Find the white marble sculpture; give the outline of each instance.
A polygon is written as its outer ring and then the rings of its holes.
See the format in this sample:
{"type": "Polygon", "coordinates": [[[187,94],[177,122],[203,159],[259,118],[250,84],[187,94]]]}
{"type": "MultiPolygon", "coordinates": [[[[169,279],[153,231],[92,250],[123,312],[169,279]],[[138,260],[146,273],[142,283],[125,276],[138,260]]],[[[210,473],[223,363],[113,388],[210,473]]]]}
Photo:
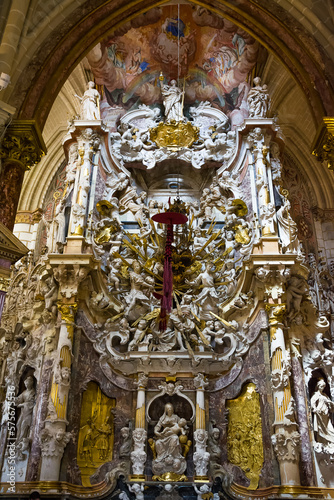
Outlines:
{"type": "Polygon", "coordinates": [[[282,249],[284,253],[298,253],[299,248],[298,233],[298,226],[293,220],[290,214],[291,205],[288,199],[286,198],[283,206],[278,210],[276,215],[278,223],[280,240],[282,245],[282,249]]]}
{"type": "Polygon", "coordinates": [[[100,120],[100,115],[99,104],[100,96],[99,92],[95,88],[95,83],[91,81],[87,85],[87,89],[82,97],[81,97],[76,94],[74,95],[80,100],[81,104],[80,116],[81,120],[100,120]]]}
{"type": "Polygon", "coordinates": [[[139,475],[143,474],[147,456],[146,452],[144,451],[146,442],[147,434],[146,430],[142,428],[137,428],[133,431],[132,435],[134,446],[134,448],[131,454],[132,469],[134,474],[139,475]]]}
{"type": "MultiPolygon", "coordinates": [[[[208,161],[222,162],[228,164],[232,159],[236,150],[236,131],[226,131],[228,127],[228,118],[223,112],[214,107],[210,103],[204,102],[195,107],[191,107],[189,113],[192,124],[199,128],[200,138],[191,148],[181,148],[177,151],[166,148],[160,148],[150,140],[150,129],[156,126],[160,108],[151,108],[144,105],[123,115],[117,132],[110,133],[111,145],[111,152],[117,164],[122,167],[131,162],[142,162],[147,169],[154,168],[157,163],[176,158],[191,164],[194,168],[199,169],[208,161]]],[[[185,120],[182,108],[182,97],[183,93],[174,82],[169,85],[162,84],[162,92],[165,105],[165,117],[167,122],[174,121],[178,123],[185,120]]]]}
{"type": "Polygon", "coordinates": [[[177,85],[176,80],[172,80],[169,85],[163,83],[163,77],[164,76],[160,75],[160,79],[161,91],[163,102],[165,110],[165,117],[167,122],[174,120],[177,122],[183,121],[183,98],[184,92],[177,85]]]}
{"type": "Polygon", "coordinates": [[[110,202],[112,198],[117,194],[115,193],[120,193],[126,189],[129,186],[130,180],[125,173],[121,172],[118,174],[112,171],[107,177],[105,184],[105,190],[102,198],[110,202]]]}
{"type": "Polygon", "coordinates": [[[174,413],[174,409],[172,403],[167,403],[163,414],[160,418],[154,429],[156,458],[153,459],[152,466],[153,474],[160,475],[167,472],[173,472],[177,474],[183,474],[186,469],[186,461],[182,454],[182,449],[179,438],[180,434],[185,435],[187,434],[187,429],[186,420],[180,417],[174,413]]]}
{"type": "Polygon", "coordinates": [[[17,444],[21,442],[23,438],[29,437],[30,430],[30,426],[32,421],[33,410],[35,405],[35,394],[34,383],[33,378],[29,376],[24,380],[25,389],[16,399],[16,404],[17,408],[20,408],[20,412],[18,420],[16,426],[17,431],[16,436],[16,442],[17,444]]]}
{"type": "Polygon", "coordinates": [[[136,500],[144,500],[144,486],[143,484],[135,483],[133,484],[128,484],[128,486],[129,490],[135,494],[135,496],[136,500]]]}
{"type": "Polygon", "coordinates": [[[212,494],[212,492],[210,496],[211,489],[210,485],[206,484],[201,485],[198,489],[196,485],[197,484],[193,484],[194,489],[197,495],[197,500],[203,500],[204,498],[208,498],[215,496],[212,494]]]}
{"type": "Polygon", "coordinates": [[[263,118],[267,117],[268,110],[270,105],[270,99],[269,94],[267,89],[267,85],[260,86],[262,80],[258,77],[253,79],[254,87],[250,89],[247,98],[249,109],[249,116],[252,118],[263,118]]]}
{"type": "Polygon", "coordinates": [[[194,433],[195,446],[194,461],[195,470],[197,476],[202,476],[202,477],[207,475],[209,461],[210,459],[210,454],[207,450],[207,446],[208,434],[205,429],[197,429],[194,433]]]}
{"type": "Polygon", "coordinates": [[[216,291],[215,286],[215,274],[211,261],[205,264],[205,268],[198,276],[193,282],[188,282],[189,286],[190,286],[194,289],[201,287],[200,292],[196,298],[195,301],[196,304],[201,304],[203,308],[205,301],[215,306],[219,300],[219,296],[216,291]]]}
{"type": "Polygon", "coordinates": [[[129,271],[130,283],[130,292],[125,296],[125,300],[127,304],[127,309],[126,307],[125,313],[127,317],[137,319],[141,311],[141,310],[148,311],[150,310],[151,301],[150,296],[150,292],[153,288],[152,284],[142,275],[141,270],[141,265],[137,260],[132,263],[132,270],[129,271]]]}
{"type": "Polygon", "coordinates": [[[311,399],[311,407],[314,417],[313,426],[317,437],[317,441],[325,445],[330,447],[331,451],[334,452],[334,428],[331,420],[331,416],[334,412],[334,404],[324,392],[326,385],[325,381],[322,379],[317,382],[316,390],[311,399]]]}

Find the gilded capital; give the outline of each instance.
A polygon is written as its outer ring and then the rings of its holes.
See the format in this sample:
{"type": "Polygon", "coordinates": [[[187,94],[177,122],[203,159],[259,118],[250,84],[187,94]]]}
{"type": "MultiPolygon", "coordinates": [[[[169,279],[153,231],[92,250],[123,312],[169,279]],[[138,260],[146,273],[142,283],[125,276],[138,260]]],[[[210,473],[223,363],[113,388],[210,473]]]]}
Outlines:
{"type": "Polygon", "coordinates": [[[266,304],[265,308],[267,313],[268,313],[269,319],[269,325],[271,326],[275,326],[283,322],[284,316],[286,309],[286,305],[284,304],[266,304]]]}
{"type": "Polygon", "coordinates": [[[323,123],[319,129],[315,140],[312,149],[312,153],[320,162],[326,161],[327,165],[330,170],[334,170],[334,117],[323,117],[323,123]]]}
{"type": "Polygon", "coordinates": [[[58,304],[58,309],[61,315],[61,319],[65,321],[67,323],[65,324],[70,324],[74,323],[75,315],[78,307],[78,303],[68,304],[60,304],[62,303],[58,304]]]}
{"type": "Polygon", "coordinates": [[[4,163],[11,162],[18,163],[25,170],[29,170],[40,161],[42,157],[46,152],[46,147],[44,141],[36,123],[34,120],[14,120],[7,129],[0,147],[0,157],[4,163]]]}

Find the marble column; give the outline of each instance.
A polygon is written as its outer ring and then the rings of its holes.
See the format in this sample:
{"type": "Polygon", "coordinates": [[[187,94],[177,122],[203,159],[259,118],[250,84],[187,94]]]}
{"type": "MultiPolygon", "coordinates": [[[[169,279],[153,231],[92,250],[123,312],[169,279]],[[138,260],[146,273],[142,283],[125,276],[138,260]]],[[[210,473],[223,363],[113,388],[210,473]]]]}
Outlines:
{"type": "Polygon", "coordinates": [[[3,290],[1,290],[1,281],[0,283],[0,321],[1,319],[1,318],[4,306],[6,294],[7,293],[3,290]]]}
{"type": "Polygon", "coordinates": [[[0,220],[6,227],[12,231],[14,227],[16,213],[21,190],[24,176],[24,171],[19,163],[15,162],[7,162],[2,169],[0,180],[0,190],[1,194],[0,201],[0,220]]]}
{"type": "Polygon", "coordinates": [[[194,433],[195,445],[195,451],[193,459],[196,473],[195,480],[200,482],[208,479],[207,476],[210,455],[207,449],[208,432],[206,430],[205,407],[205,388],[208,384],[203,374],[199,373],[194,379],[194,383],[196,390],[196,429],[194,433]]]}
{"type": "Polygon", "coordinates": [[[300,480],[299,462],[300,456],[300,435],[298,431],[298,425],[295,418],[295,404],[291,392],[290,380],[291,372],[291,356],[289,348],[286,348],[283,327],[283,319],[285,312],[285,304],[267,304],[266,308],[269,315],[270,335],[271,369],[272,385],[275,419],[273,426],[276,433],[272,436],[272,443],[279,465],[282,485],[300,485],[300,480]]]}
{"type": "Polygon", "coordinates": [[[141,480],[145,480],[144,470],[147,456],[145,449],[147,438],[145,411],[145,390],[147,386],[148,378],[144,373],[138,374],[138,379],[136,383],[137,387],[137,399],[135,423],[135,428],[133,432],[133,442],[134,448],[131,454],[132,469],[133,473],[131,479],[136,481],[141,480]]]}

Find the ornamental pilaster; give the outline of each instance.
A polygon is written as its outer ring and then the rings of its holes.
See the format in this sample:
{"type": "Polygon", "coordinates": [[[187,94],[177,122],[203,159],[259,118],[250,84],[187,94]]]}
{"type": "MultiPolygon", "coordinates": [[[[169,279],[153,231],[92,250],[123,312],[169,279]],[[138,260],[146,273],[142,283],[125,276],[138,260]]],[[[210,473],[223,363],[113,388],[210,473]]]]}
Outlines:
{"type": "Polygon", "coordinates": [[[145,451],[145,447],[147,435],[147,431],[145,429],[146,422],[145,417],[145,392],[149,378],[143,373],[138,373],[138,379],[135,383],[137,386],[137,399],[135,423],[135,428],[132,435],[134,448],[131,454],[132,469],[133,473],[132,478],[134,480],[144,480],[144,471],[147,455],[145,451]]]}
{"type": "Polygon", "coordinates": [[[42,453],[42,458],[40,480],[59,480],[61,459],[60,452],[66,446],[66,435],[68,403],[71,379],[72,350],[74,337],[75,317],[78,306],[76,299],[80,283],[86,278],[89,271],[90,260],[80,263],[80,255],[75,259],[67,257],[68,263],[63,263],[66,257],[55,255],[50,258],[50,263],[53,268],[54,279],[59,283],[57,308],[60,318],[60,328],[57,349],[54,357],[52,383],[49,398],[47,415],[43,431],[45,435],[45,442],[52,446],[58,436],[63,436],[60,442],[64,443],[64,447],[59,447],[59,452],[53,455],[42,453]]]}
{"type": "Polygon", "coordinates": [[[61,321],[57,351],[55,357],[53,371],[53,376],[51,389],[49,397],[48,412],[44,428],[41,433],[40,441],[41,441],[42,456],[40,478],[42,480],[53,480],[57,481],[59,478],[61,459],[63,455],[64,449],[70,438],[70,433],[66,432],[68,400],[71,378],[72,346],[75,320],[75,316],[77,309],[77,303],[65,304],[60,302],[57,307],[61,317],[61,321]]]}
{"type": "Polygon", "coordinates": [[[195,480],[206,480],[207,478],[208,467],[210,458],[210,454],[207,450],[207,446],[208,434],[206,430],[205,411],[205,389],[208,384],[208,382],[203,374],[199,373],[194,379],[194,384],[196,388],[196,430],[194,434],[195,445],[194,462],[196,476],[195,480]]]}
{"type": "Polygon", "coordinates": [[[289,347],[286,346],[284,335],[284,322],[286,311],[286,304],[271,303],[266,305],[266,310],[268,314],[270,333],[271,378],[274,405],[275,419],[273,426],[276,433],[272,436],[272,443],[279,464],[282,484],[291,484],[295,485],[300,484],[299,462],[300,448],[300,435],[298,431],[298,425],[295,418],[295,405],[291,390],[290,380],[292,367],[291,364],[291,353],[289,347]]]}
{"type": "Polygon", "coordinates": [[[85,239],[88,235],[87,227],[89,217],[94,207],[94,203],[98,157],[99,151],[103,140],[103,136],[107,134],[107,130],[101,120],[77,120],[72,123],[63,142],[65,149],[68,149],[68,155],[69,157],[67,186],[65,195],[68,196],[70,191],[72,196],[71,210],[67,240],[67,244],[65,248],[65,253],[78,253],[81,249],[85,239]]]}

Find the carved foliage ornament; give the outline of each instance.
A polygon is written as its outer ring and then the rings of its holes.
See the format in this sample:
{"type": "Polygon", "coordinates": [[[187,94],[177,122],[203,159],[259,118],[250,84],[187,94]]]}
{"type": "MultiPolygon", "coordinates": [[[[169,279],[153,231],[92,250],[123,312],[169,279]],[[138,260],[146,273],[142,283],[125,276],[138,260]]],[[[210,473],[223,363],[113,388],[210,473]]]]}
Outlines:
{"type": "Polygon", "coordinates": [[[334,118],[328,117],[323,117],[323,124],[320,129],[318,133],[314,144],[312,150],[312,154],[321,162],[327,162],[328,167],[330,170],[334,170],[334,118]]]}
{"type": "Polygon", "coordinates": [[[0,291],[7,292],[9,289],[10,283],[10,278],[0,277],[0,291]]]}
{"type": "Polygon", "coordinates": [[[13,122],[8,128],[0,148],[0,158],[5,161],[14,161],[20,163],[25,170],[29,170],[40,161],[46,152],[46,147],[42,137],[36,127],[35,122],[31,120],[21,121],[18,120],[13,122]]]}

